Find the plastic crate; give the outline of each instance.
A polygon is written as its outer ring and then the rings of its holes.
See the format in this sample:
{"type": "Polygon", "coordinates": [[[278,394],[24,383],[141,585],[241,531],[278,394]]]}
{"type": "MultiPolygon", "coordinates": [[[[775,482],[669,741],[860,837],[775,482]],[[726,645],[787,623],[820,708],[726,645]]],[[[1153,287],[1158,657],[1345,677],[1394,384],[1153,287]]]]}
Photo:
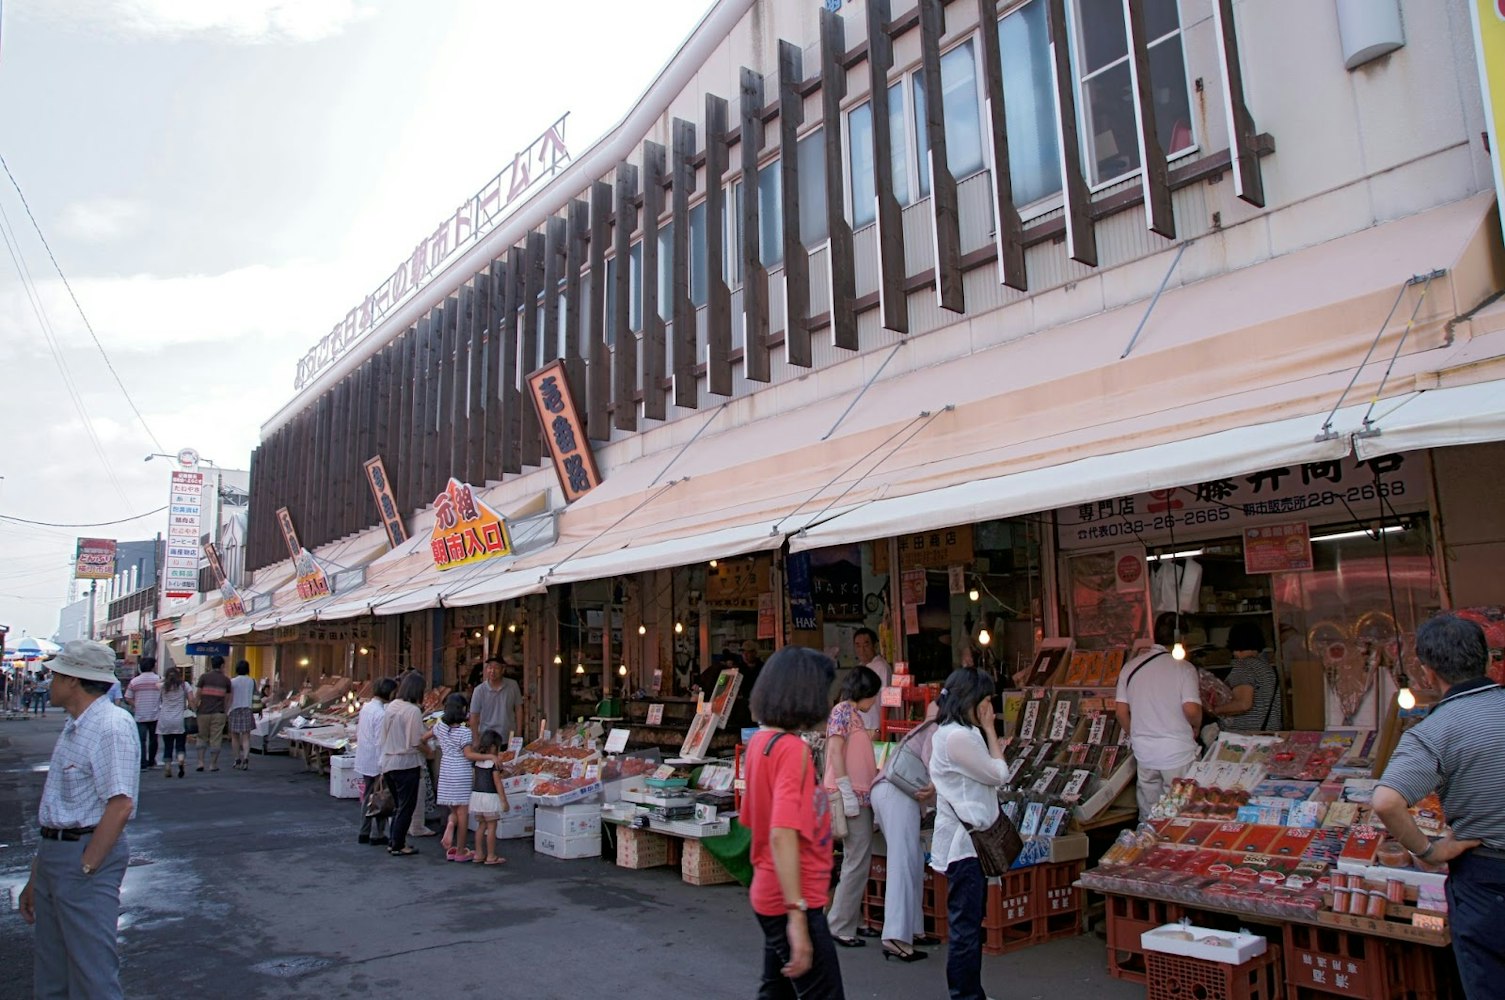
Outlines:
{"type": "Polygon", "coordinates": [[[1280,948],[1272,945],[1265,953],[1237,966],[1219,962],[1151,951],[1145,955],[1147,975],[1147,1000],[1281,1000],[1281,973],[1280,948]]]}
{"type": "Polygon", "coordinates": [[[1042,942],[1080,934],[1085,892],[1074,885],[1084,869],[1084,861],[1068,861],[1034,866],[1035,882],[1033,891],[1036,908],[1037,936],[1042,942]]]}
{"type": "Polygon", "coordinates": [[[1035,872],[1031,867],[1007,872],[999,881],[989,880],[983,924],[983,953],[1000,956],[1029,946],[1038,942],[1037,908],[1034,896],[1035,872]]]}
{"type": "Polygon", "coordinates": [[[948,937],[948,900],[947,881],[945,876],[927,867],[922,888],[922,909],[927,932],[944,942],[948,937]]]}
{"type": "Polygon", "coordinates": [[[1185,914],[1184,908],[1177,904],[1128,896],[1110,894],[1106,896],[1105,908],[1107,941],[1107,963],[1110,976],[1132,982],[1146,983],[1144,954],[1140,941],[1141,933],[1182,918],[1185,914]]]}
{"type": "Polygon", "coordinates": [[[1411,942],[1388,941],[1384,950],[1387,985],[1390,1000],[1463,1000],[1462,985],[1458,978],[1456,963],[1449,950],[1411,942]]]}
{"type": "Polygon", "coordinates": [[[1306,1000],[1322,1000],[1329,997],[1345,997],[1357,1000],[1391,1000],[1386,965],[1389,942],[1339,928],[1288,923],[1284,929],[1285,977],[1291,997],[1306,1000]]]}
{"type": "Polygon", "coordinates": [[[682,881],[699,886],[732,883],[735,879],[713,855],[697,840],[687,839],[684,844],[681,861],[682,881]]]}
{"type": "Polygon", "coordinates": [[[883,922],[883,912],[886,887],[886,858],[875,855],[871,859],[868,879],[865,884],[862,905],[862,924],[869,929],[880,930],[883,922]]]}

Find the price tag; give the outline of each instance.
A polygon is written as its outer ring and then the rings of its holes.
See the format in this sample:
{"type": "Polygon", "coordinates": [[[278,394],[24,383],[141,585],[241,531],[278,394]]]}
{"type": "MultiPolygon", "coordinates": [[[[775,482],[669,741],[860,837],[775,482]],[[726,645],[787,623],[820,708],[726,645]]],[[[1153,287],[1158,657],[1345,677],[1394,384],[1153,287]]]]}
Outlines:
{"type": "Polygon", "coordinates": [[[605,745],[605,752],[609,754],[618,754],[624,751],[628,742],[630,731],[626,728],[616,728],[607,737],[605,745]]]}
{"type": "Polygon", "coordinates": [[[903,706],[903,688],[890,686],[881,689],[880,697],[881,705],[886,708],[899,708],[903,706]]]}
{"type": "Polygon", "coordinates": [[[577,778],[582,777],[585,773],[587,765],[583,760],[576,760],[571,766],[571,778],[577,778]]]}
{"type": "Polygon", "coordinates": [[[647,717],[647,725],[653,726],[657,726],[662,724],[665,706],[662,704],[653,704],[649,706],[647,717]]]}
{"type": "Polygon", "coordinates": [[[653,775],[656,780],[667,780],[673,777],[675,768],[671,765],[666,764],[658,766],[653,775]]]}
{"type": "Polygon", "coordinates": [[[524,739],[520,736],[514,736],[509,739],[508,748],[515,756],[521,753],[524,745],[524,739]]]}
{"type": "Polygon", "coordinates": [[[588,764],[584,770],[584,777],[591,781],[599,780],[600,774],[600,764],[588,764]]]}

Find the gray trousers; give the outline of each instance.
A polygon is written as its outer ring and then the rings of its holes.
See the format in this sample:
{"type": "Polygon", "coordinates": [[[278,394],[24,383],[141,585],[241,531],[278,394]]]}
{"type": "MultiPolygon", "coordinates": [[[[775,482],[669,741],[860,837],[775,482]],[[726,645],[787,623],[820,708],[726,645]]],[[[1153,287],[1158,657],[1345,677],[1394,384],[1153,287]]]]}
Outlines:
{"type": "Polygon", "coordinates": [[[888,850],[884,898],[883,939],[909,944],[924,933],[923,895],[924,871],[924,850],[920,837],[922,813],[920,804],[885,780],[877,783],[871,792],[872,804],[878,827],[883,831],[888,850]]]}
{"type": "MultiPolygon", "coordinates": [[[[848,938],[855,936],[861,916],[862,900],[869,874],[874,828],[873,812],[871,806],[863,806],[856,817],[847,817],[848,833],[843,843],[843,861],[840,878],[832,897],[828,915],[829,932],[835,937],[848,938]]],[[[840,796],[834,796],[832,808],[841,808],[840,796]]]]}
{"type": "Polygon", "coordinates": [[[34,948],[34,996],[40,1000],[115,1000],[124,996],[119,979],[119,960],[116,937],[121,885],[129,858],[127,839],[123,832],[100,869],[88,877],[81,872],[82,856],[90,838],[72,842],[41,840],[33,885],[36,918],[34,948]]]}

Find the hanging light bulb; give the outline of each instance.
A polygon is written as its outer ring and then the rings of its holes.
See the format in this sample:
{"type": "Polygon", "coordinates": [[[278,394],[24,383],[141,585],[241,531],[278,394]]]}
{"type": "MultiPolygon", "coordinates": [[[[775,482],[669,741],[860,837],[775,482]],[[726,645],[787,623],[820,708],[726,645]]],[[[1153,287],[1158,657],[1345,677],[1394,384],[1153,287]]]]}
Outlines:
{"type": "Polygon", "coordinates": [[[1410,687],[1408,680],[1404,674],[1400,677],[1401,685],[1396,696],[1397,705],[1402,710],[1410,710],[1416,706],[1417,700],[1414,693],[1410,687]]]}
{"type": "Polygon", "coordinates": [[[477,629],[473,634],[474,639],[479,639],[482,637],[482,633],[477,629]]]}
{"type": "Polygon", "coordinates": [[[972,588],[968,594],[969,600],[976,603],[980,598],[980,594],[978,588],[972,588]]]}
{"type": "Polygon", "coordinates": [[[1171,651],[1172,658],[1179,661],[1185,661],[1187,654],[1184,644],[1178,639],[1174,644],[1171,651]]]}
{"type": "Polygon", "coordinates": [[[575,673],[578,675],[582,675],[585,673],[585,669],[583,663],[577,664],[575,673]]]}
{"type": "Polygon", "coordinates": [[[556,653],[553,659],[554,665],[562,665],[563,660],[561,655],[556,653]]]}
{"type": "Polygon", "coordinates": [[[620,665],[618,671],[619,675],[625,677],[628,672],[628,668],[625,663],[620,665]]]}
{"type": "Polygon", "coordinates": [[[358,649],[361,656],[368,655],[369,651],[368,647],[362,646],[358,649]]]}
{"type": "Polygon", "coordinates": [[[488,623],[486,627],[488,632],[494,632],[496,627],[495,623],[488,623]]]}
{"type": "Polygon", "coordinates": [[[645,625],[640,624],[637,629],[639,636],[645,635],[647,630],[645,625]]]}
{"type": "Polygon", "coordinates": [[[682,634],[684,630],[683,622],[676,621],[674,624],[674,630],[675,634],[682,634]]]}
{"type": "Polygon", "coordinates": [[[515,633],[517,630],[517,623],[513,622],[509,623],[508,628],[509,633],[515,633]]]}
{"type": "Polygon", "coordinates": [[[987,628],[982,628],[979,632],[977,642],[978,640],[979,645],[986,647],[991,643],[991,636],[987,628]]]}
{"type": "Polygon", "coordinates": [[[300,666],[304,666],[305,667],[309,665],[310,661],[308,657],[302,657],[299,661],[300,666]]]}
{"type": "Polygon", "coordinates": [[[717,568],[718,562],[716,559],[711,559],[709,562],[709,567],[713,569],[717,568]]]}

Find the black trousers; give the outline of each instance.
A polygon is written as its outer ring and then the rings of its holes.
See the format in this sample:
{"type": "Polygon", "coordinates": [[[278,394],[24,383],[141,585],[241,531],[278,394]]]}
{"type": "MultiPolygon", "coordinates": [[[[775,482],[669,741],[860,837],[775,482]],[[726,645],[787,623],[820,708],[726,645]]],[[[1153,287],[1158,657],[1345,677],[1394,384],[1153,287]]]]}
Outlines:
{"type": "Polygon", "coordinates": [[[987,882],[977,858],[966,858],[952,863],[946,870],[948,919],[947,981],[951,1000],[987,1000],[981,982],[982,946],[982,926],[986,902],[987,882]]]}
{"type": "Polygon", "coordinates": [[[812,947],[812,965],[802,977],[792,980],[784,976],[780,969],[789,961],[790,949],[787,937],[787,917],[756,915],[764,933],[764,961],[762,979],[757,996],[758,1000],[845,1000],[839,962],[824,911],[812,909],[806,915],[812,947]]]}
{"type": "Polygon", "coordinates": [[[1466,997],[1470,1000],[1498,997],[1505,979],[1505,941],[1499,930],[1505,923],[1505,860],[1468,852],[1449,862],[1449,875],[1446,885],[1454,951],[1466,997]]]}
{"type": "Polygon", "coordinates": [[[394,797],[396,808],[389,825],[389,846],[391,850],[400,850],[407,846],[407,834],[417,803],[420,784],[420,771],[418,767],[384,772],[384,777],[394,797]]]}
{"type": "Polygon", "coordinates": [[[136,721],[141,747],[141,761],[143,766],[155,766],[157,761],[158,741],[157,729],[158,725],[158,720],[144,721],[136,721]]]}
{"type": "Polygon", "coordinates": [[[162,759],[163,763],[169,763],[178,758],[186,758],[186,733],[180,733],[172,734],[161,734],[162,746],[162,759]]]}

